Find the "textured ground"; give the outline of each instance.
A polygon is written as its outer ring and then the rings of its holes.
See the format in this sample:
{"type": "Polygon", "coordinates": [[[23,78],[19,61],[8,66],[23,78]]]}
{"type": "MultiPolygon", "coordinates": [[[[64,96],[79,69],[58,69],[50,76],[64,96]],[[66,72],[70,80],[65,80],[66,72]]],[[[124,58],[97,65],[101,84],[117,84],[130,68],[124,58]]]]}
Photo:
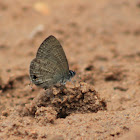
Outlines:
{"type": "Polygon", "coordinates": [[[67,140],[71,139],[82,140],[105,139],[134,140],[140,140],[140,44],[140,0],[110,0],[102,1],[90,0],[84,1],[78,0],[64,1],[66,0],[58,1],[56,0],[52,1],[46,0],[42,3],[36,0],[14,1],[6,0],[0,2],[0,139],[30,139],[67,140]],[[58,89],[54,89],[53,94],[49,98],[44,90],[35,86],[29,86],[30,81],[29,76],[29,66],[31,61],[35,56],[37,50],[42,41],[50,35],[54,35],[61,43],[64,49],[70,65],[70,69],[76,71],[77,75],[74,79],[80,84],[74,85],[69,83],[64,90],[58,89]]]}

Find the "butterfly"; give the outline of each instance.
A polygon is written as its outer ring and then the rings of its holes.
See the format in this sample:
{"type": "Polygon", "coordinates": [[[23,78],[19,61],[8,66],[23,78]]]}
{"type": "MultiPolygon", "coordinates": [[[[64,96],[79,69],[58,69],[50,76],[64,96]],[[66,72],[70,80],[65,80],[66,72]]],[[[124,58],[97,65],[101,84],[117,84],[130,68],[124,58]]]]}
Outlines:
{"type": "Polygon", "coordinates": [[[31,81],[37,86],[39,86],[45,89],[47,89],[52,86],[57,84],[58,83],[62,84],[60,85],[65,85],[65,84],[68,80],[69,82],[71,78],[75,76],[76,73],[74,71],[70,70],[69,71],[69,67],[67,59],[64,51],[61,45],[57,39],[53,36],[51,35],[43,41],[38,50],[36,56],[37,57],[33,59],[30,64],[30,71],[29,69],[30,77],[31,81]]]}

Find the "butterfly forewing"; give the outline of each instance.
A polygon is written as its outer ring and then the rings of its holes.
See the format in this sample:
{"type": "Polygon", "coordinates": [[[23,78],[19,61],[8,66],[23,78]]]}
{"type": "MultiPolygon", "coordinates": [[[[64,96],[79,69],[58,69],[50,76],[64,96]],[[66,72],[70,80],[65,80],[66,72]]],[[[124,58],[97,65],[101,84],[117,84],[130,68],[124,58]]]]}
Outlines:
{"type": "Polygon", "coordinates": [[[46,38],[40,46],[37,52],[36,58],[45,59],[45,60],[48,59],[55,61],[58,63],[59,67],[61,67],[63,73],[68,73],[69,69],[68,62],[63,49],[61,45],[57,39],[53,36],[48,36],[50,37],[46,38]]]}

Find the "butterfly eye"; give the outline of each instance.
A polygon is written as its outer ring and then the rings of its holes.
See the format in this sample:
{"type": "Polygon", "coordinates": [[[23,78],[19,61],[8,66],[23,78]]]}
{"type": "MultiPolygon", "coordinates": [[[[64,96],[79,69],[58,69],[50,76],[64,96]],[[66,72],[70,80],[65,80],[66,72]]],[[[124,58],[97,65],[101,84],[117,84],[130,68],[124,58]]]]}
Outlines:
{"type": "Polygon", "coordinates": [[[76,73],[74,71],[70,70],[69,69],[69,73],[71,77],[75,76],[76,73]]]}

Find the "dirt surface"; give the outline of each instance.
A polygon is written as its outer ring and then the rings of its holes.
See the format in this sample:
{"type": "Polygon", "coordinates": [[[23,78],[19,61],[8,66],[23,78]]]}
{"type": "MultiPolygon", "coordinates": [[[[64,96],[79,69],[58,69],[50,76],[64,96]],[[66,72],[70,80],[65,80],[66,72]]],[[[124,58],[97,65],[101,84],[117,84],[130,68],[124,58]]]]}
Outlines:
{"type": "Polygon", "coordinates": [[[23,1],[17,0],[13,1],[9,0],[0,1],[0,139],[4,140],[8,139],[12,140],[25,139],[69,140],[84,140],[103,139],[140,140],[140,0],[110,0],[98,1],[88,0],[86,1],[76,0],[67,1],[63,0],[59,1],[55,0],[51,1],[47,0],[42,2],[35,0],[27,0],[23,1]],[[75,80],[76,84],[67,83],[65,90],[57,88],[49,89],[45,91],[35,85],[29,86],[30,81],[29,76],[29,66],[36,53],[39,46],[45,38],[53,34],[61,43],[64,49],[69,62],[70,68],[76,72],[75,80]]]}

